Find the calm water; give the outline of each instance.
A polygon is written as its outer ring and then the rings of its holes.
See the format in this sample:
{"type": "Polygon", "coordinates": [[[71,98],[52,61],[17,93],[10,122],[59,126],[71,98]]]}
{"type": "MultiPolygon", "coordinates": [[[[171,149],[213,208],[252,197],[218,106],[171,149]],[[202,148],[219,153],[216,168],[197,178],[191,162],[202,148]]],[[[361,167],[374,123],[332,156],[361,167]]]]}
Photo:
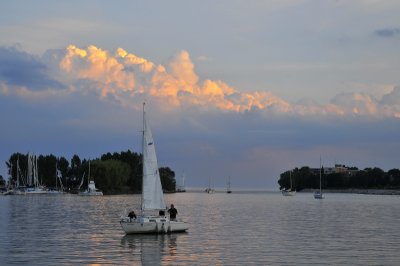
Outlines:
{"type": "Polygon", "coordinates": [[[388,196],[339,194],[326,194],[325,200],[314,200],[312,194],[299,193],[294,197],[284,197],[277,193],[268,192],[260,193],[218,193],[212,194],[188,192],[166,195],[167,204],[175,203],[180,218],[184,218],[191,224],[189,233],[166,235],[125,236],[118,223],[120,214],[132,205],[139,206],[139,195],[92,197],[81,197],[73,195],[54,196],[48,195],[18,196],[0,196],[0,264],[39,265],[113,264],[126,265],[400,265],[400,196],[388,196]]]}

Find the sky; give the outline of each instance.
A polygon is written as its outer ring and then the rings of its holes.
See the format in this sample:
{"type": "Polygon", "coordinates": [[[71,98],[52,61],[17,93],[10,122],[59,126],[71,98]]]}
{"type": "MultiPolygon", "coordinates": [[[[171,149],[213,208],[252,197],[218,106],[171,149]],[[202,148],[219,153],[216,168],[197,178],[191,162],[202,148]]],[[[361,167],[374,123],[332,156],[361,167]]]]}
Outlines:
{"type": "Polygon", "coordinates": [[[301,166],[319,167],[320,156],[325,167],[341,164],[361,168],[378,167],[384,170],[399,168],[400,96],[400,2],[388,0],[320,1],[310,0],[230,1],[101,1],[8,0],[0,2],[0,176],[8,177],[5,161],[14,153],[52,154],[70,159],[75,153],[82,158],[96,158],[107,152],[141,151],[142,103],[146,101],[146,108],[155,141],[160,166],[167,166],[174,170],[178,180],[185,174],[187,187],[207,187],[210,179],[213,187],[225,187],[229,176],[233,188],[264,189],[278,189],[277,181],[281,172],[301,166]]]}

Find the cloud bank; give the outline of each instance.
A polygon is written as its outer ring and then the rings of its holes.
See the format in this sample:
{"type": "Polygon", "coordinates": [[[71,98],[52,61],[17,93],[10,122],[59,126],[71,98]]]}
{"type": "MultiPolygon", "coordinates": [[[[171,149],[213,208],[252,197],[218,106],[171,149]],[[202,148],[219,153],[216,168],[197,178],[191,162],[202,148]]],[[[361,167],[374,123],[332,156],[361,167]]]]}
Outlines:
{"type": "Polygon", "coordinates": [[[14,47],[0,47],[0,91],[3,95],[12,94],[24,97],[33,97],[38,94],[45,98],[47,94],[52,97],[59,95],[63,98],[67,94],[83,94],[94,93],[100,100],[111,101],[125,108],[139,108],[142,101],[151,99],[162,103],[163,109],[190,108],[227,112],[240,113],[256,110],[268,114],[301,117],[318,117],[322,116],[343,117],[391,117],[400,118],[400,87],[394,87],[392,91],[384,95],[380,100],[366,93],[342,93],[334,96],[328,104],[320,104],[310,100],[302,100],[296,103],[291,103],[268,91],[250,91],[243,92],[220,80],[211,80],[197,75],[194,64],[187,51],[178,52],[166,65],[156,63],[120,48],[115,51],[104,50],[93,45],[85,48],[70,45],[64,50],[48,50],[41,58],[31,55],[14,47]]]}

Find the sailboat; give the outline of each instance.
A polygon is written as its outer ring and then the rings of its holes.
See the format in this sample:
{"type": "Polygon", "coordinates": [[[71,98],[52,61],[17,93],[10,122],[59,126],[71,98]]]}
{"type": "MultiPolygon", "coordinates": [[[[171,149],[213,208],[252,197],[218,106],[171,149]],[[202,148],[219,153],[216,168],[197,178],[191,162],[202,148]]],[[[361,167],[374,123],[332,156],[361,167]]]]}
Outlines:
{"type": "Polygon", "coordinates": [[[178,186],[176,190],[176,192],[186,192],[185,183],[185,175],[182,175],[182,181],[181,185],[178,186]]]}
{"type": "Polygon", "coordinates": [[[60,170],[57,169],[57,162],[56,165],[55,170],[56,168],[55,175],[55,188],[52,188],[47,191],[48,194],[64,194],[64,188],[61,179],[61,174],[60,170]],[[60,183],[60,188],[58,188],[58,183],[60,183]]]}
{"type": "Polygon", "coordinates": [[[28,154],[28,162],[27,183],[27,187],[25,193],[28,194],[46,194],[47,192],[44,187],[44,186],[40,185],[39,179],[38,176],[38,163],[37,165],[38,158],[34,155],[28,154]]]}
{"type": "Polygon", "coordinates": [[[227,187],[227,191],[228,195],[230,193],[232,193],[231,188],[230,176],[228,178],[227,187]]]}
{"type": "Polygon", "coordinates": [[[296,192],[297,191],[293,190],[292,185],[292,179],[291,175],[292,171],[290,171],[290,189],[283,189],[282,191],[282,195],[285,196],[294,196],[296,192]]]}
{"type": "Polygon", "coordinates": [[[314,192],[314,198],[317,199],[323,199],[324,197],[323,193],[322,192],[322,173],[321,158],[320,159],[320,163],[319,180],[319,185],[320,183],[319,191],[314,192]]]}
{"type": "Polygon", "coordinates": [[[90,159],[89,161],[88,184],[88,188],[84,191],[83,192],[79,192],[78,195],[83,196],[103,196],[103,195],[102,191],[101,191],[96,188],[94,180],[90,180],[90,159]]]}
{"type": "Polygon", "coordinates": [[[143,104],[143,135],[142,150],[143,161],[142,165],[143,169],[143,175],[141,205],[141,212],[139,216],[133,218],[128,216],[128,215],[121,217],[120,224],[123,230],[127,234],[142,234],[147,233],[152,234],[176,232],[183,232],[189,229],[188,223],[181,220],[172,220],[164,215],[165,213],[166,207],[160,179],[158,166],[154,142],[151,131],[146,118],[145,108],[145,104],[143,104]],[[159,215],[149,215],[148,213],[159,210],[159,215]]]}
{"type": "MultiPolygon", "coordinates": [[[[21,177],[21,170],[19,164],[19,156],[17,159],[16,180],[16,182],[14,188],[8,191],[8,194],[11,195],[24,195],[25,193],[25,191],[21,185],[20,182],[24,180],[21,177]]],[[[12,168],[12,165],[11,166],[12,168]]]]}
{"type": "Polygon", "coordinates": [[[205,192],[209,194],[214,193],[214,189],[211,188],[211,178],[209,178],[209,184],[207,188],[206,187],[205,192]]]}

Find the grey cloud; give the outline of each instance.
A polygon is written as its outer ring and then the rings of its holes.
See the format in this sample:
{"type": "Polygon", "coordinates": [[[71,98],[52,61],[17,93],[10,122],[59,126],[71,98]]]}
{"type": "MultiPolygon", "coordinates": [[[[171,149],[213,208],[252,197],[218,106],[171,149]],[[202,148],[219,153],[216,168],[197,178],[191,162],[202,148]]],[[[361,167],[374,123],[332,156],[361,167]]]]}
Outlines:
{"type": "Polygon", "coordinates": [[[34,90],[41,90],[49,88],[64,88],[64,85],[48,76],[48,68],[39,58],[22,51],[15,47],[4,47],[4,46],[0,48],[0,80],[10,85],[19,86],[24,86],[34,90]]]}
{"type": "Polygon", "coordinates": [[[396,36],[400,36],[400,28],[382,28],[384,29],[379,29],[374,32],[375,35],[379,37],[386,38],[391,38],[396,36]]]}

